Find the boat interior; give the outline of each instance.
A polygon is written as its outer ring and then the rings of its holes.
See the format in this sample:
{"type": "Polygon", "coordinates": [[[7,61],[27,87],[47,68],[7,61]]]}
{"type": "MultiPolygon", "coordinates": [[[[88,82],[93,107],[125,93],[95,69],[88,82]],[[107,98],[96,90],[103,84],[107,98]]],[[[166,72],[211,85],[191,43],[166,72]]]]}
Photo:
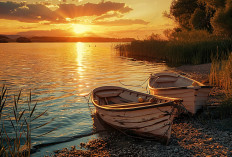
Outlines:
{"type": "Polygon", "coordinates": [[[155,75],[151,76],[150,80],[149,81],[150,86],[154,88],[163,88],[176,87],[180,87],[195,86],[199,86],[201,85],[197,82],[193,80],[183,77],[179,75],[173,75],[162,74],[158,75],[155,75]]]}
{"type": "Polygon", "coordinates": [[[149,95],[130,91],[128,90],[119,90],[121,89],[115,90],[111,90],[107,89],[109,90],[102,90],[95,93],[94,94],[94,99],[97,100],[99,105],[110,105],[110,106],[114,104],[127,104],[128,107],[128,104],[132,104],[130,105],[141,103],[162,103],[169,101],[167,100],[160,99],[153,97],[155,96],[149,96],[149,95]]]}

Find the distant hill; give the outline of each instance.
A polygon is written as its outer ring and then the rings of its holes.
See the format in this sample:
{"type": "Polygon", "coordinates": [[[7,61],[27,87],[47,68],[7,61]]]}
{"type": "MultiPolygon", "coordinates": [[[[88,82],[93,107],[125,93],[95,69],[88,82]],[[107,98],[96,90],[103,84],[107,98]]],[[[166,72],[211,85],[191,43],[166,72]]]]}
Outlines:
{"type": "Polygon", "coordinates": [[[20,35],[5,35],[1,34],[3,35],[0,34],[0,36],[4,36],[9,38],[10,39],[15,39],[20,37],[20,35]]]}
{"type": "Polygon", "coordinates": [[[8,38],[15,39],[20,37],[20,35],[7,35],[8,38]]]}
{"type": "Polygon", "coordinates": [[[28,38],[24,37],[20,37],[16,39],[16,42],[25,43],[31,42],[32,41],[28,38]]]}
{"type": "MultiPolygon", "coordinates": [[[[30,41],[31,42],[130,42],[136,40],[133,38],[114,38],[96,37],[53,37],[37,36],[31,37],[27,36],[26,39],[27,37],[30,41]]],[[[22,38],[26,38],[19,35],[1,35],[0,33],[0,38],[5,41],[12,42],[17,42],[17,39],[22,38]]]]}
{"type": "Polygon", "coordinates": [[[4,35],[0,35],[0,39],[10,39],[8,37],[4,35]]]}
{"type": "Polygon", "coordinates": [[[136,39],[132,38],[112,38],[96,37],[33,37],[29,39],[33,42],[130,42],[136,39]]]}
{"type": "Polygon", "coordinates": [[[0,43],[8,43],[9,38],[7,36],[1,35],[0,36],[0,43]]]}

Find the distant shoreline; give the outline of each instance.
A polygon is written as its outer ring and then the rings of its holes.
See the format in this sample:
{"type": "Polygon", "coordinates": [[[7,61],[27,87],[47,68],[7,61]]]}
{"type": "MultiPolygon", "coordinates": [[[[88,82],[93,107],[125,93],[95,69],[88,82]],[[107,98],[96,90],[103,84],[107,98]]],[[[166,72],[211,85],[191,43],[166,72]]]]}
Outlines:
{"type": "Polygon", "coordinates": [[[28,41],[33,42],[131,42],[135,40],[134,38],[116,38],[98,37],[49,37],[43,36],[25,37],[13,37],[5,35],[4,41],[9,42],[17,42],[17,39],[20,38],[28,39],[28,41]]]}
{"type": "Polygon", "coordinates": [[[86,43],[118,43],[122,42],[126,43],[127,42],[131,42],[129,41],[39,41],[25,42],[21,42],[11,41],[13,42],[9,41],[11,42],[0,42],[0,44],[3,43],[7,43],[5,44],[10,43],[75,43],[79,42],[86,43]]]}

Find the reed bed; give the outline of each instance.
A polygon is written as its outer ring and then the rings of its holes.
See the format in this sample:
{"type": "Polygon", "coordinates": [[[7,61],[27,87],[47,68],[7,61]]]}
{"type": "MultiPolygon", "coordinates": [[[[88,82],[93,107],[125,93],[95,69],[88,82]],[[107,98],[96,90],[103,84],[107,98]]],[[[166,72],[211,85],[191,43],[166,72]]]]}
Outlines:
{"type": "Polygon", "coordinates": [[[132,41],[131,43],[118,45],[117,44],[116,48],[121,56],[132,57],[134,58],[139,57],[151,58],[166,61],[169,65],[176,66],[183,64],[197,64],[208,63],[212,61],[211,58],[217,55],[217,52],[221,52],[225,55],[227,52],[232,51],[232,39],[221,37],[212,36],[207,34],[201,33],[192,33],[186,34],[188,33],[182,33],[181,35],[175,36],[175,38],[168,40],[157,39],[141,40],[132,41]]]}
{"type": "Polygon", "coordinates": [[[209,78],[210,84],[213,85],[218,86],[226,90],[225,91],[225,92],[228,97],[232,97],[232,53],[230,53],[228,59],[222,59],[214,58],[212,61],[211,70],[209,78]]]}
{"type": "MultiPolygon", "coordinates": [[[[37,107],[37,103],[36,102],[33,106],[31,103],[31,91],[28,98],[28,99],[25,104],[21,99],[21,89],[18,95],[13,97],[13,104],[10,103],[11,98],[7,97],[7,89],[4,85],[0,93],[0,133],[1,140],[0,138],[0,156],[7,156],[5,157],[12,156],[10,157],[19,156],[30,156],[31,150],[31,136],[32,130],[37,129],[50,123],[51,121],[44,124],[40,124],[36,126],[32,127],[32,123],[37,119],[44,115],[45,114],[47,110],[43,112],[38,114],[34,114],[35,111],[37,107]]],[[[50,130],[49,133],[51,132],[50,130]]],[[[47,133],[43,134],[44,135],[47,133]]]]}
{"type": "MultiPolygon", "coordinates": [[[[224,118],[230,117],[231,119],[232,113],[232,53],[230,53],[228,58],[226,59],[219,59],[218,57],[214,58],[213,59],[211,66],[211,71],[209,77],[209,81],[211,85],[217,86],[223,89],[225,94],[225,95],[224,99],[219,108],[214,112],[218,112],[217,113],[216,115],[220,117],[221,119],[224,118]]],[[[231,122],[230,126],[232,124],[231,122]]]]}

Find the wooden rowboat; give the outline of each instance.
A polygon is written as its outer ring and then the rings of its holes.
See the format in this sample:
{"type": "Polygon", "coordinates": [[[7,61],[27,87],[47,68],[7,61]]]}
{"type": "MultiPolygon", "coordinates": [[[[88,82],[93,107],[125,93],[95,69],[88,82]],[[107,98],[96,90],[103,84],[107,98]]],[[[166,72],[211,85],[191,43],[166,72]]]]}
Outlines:
{"type": "Polygon", "coordinates": [[[201,109],[203,105],[205,105],[207,98],[208,100],[208,95],[212,87],[211,86],[207,86],[197,81],[183,76],[176,73],[166,72],[160,72],[162,73],[158,73],[151,75],[151,76],[148,83],[148,86],[151,94],[156,95],[164,96],[168,97],[179,98],[183,99],[183,103],[184,107],[191,113],[194,114],[198,111],[197,110],[201,109]]]}
{"type": "Polygon", "coordinates": [[[91,98],[92,102],[96,108],[96,112],[101,119],[108,124],[126,133],[135,135],[139,135],[143,137],[147,137],[155,139],[167,144],[170,138],[171,134],[171,128],[173,119],[176,113],[176,108],[181,99],[163,97],[161,96],[155,96],[134,91],[120,87],[112,86],[104,86],[95,89],[92,91],[91,98]]]}

